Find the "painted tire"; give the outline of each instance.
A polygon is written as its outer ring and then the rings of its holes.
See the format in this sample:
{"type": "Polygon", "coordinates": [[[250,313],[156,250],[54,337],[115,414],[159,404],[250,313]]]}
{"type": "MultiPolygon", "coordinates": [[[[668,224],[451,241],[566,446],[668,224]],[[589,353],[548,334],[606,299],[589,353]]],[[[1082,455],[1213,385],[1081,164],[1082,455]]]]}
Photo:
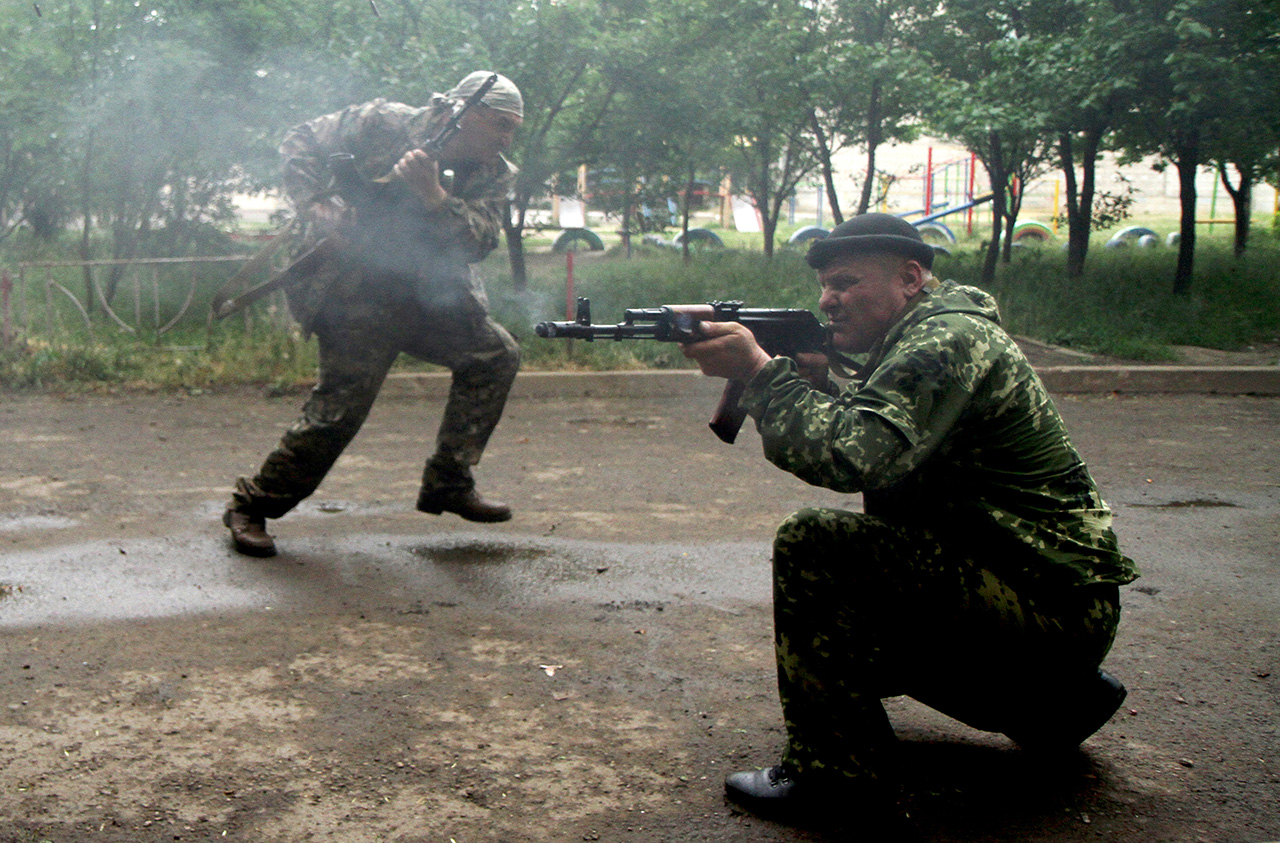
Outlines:
{"type": "Polygon", "coordinates": [[[1013,239],[1015,243],[1024,242],[1030,245],[1048,242],[1055,236],[1051,227],[1045,224],[1035,221],[1025,221],[1014,224],[1013,239]]]}
{"type": "Polygon", "coordinates": [[[829,233],[828,229],[815,225],[801,227],[794,232],[788,239],[788,244],[798,244],[812,240],[825,238],[829,233]]]}
{"type": "Polygon", "coordinates": [[[571,251],[602,251],[604,246],[600,237],[588,229],[572,228],[563,230],[553,243],[552,248],[553,252],[561,253],[571,251]]]}
{"type": "Polygon", "coordinates": [[[936,221],[918,224],[915,227],[925,241],[931,245],[938,244],[947,245],[956,243],[956,237],[946,225],[936,221]]]}
{"type": "MultiPolygon", "coordinates": [[[[705,247],[723,247],[724,243],[719,236],[709,229],[701,228],[688,229],[687,236],[690,247],[700,246],[705,247]]],[[[685,241],[685,232],[680,232],[675,235],[672,242],[674,246],[679,247],[683,246],[685,241]]]]}
{"type": "Polygon", "coordinates": [[[1140,226],[1132,226],[1122,229],[1106,242],[1105,247],[1112,248],[1140,243],[1143,237],[1150,236],[1159,240],[1158,235],[1151,229],[1140,226]]]}

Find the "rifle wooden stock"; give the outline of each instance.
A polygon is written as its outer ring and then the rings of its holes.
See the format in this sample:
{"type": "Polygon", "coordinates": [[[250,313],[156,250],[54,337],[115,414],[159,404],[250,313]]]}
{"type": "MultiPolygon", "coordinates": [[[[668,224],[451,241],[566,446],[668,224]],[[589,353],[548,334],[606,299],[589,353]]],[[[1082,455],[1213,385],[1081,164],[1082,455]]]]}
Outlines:
{"type": "Polygon", "coordinates": [[[748,415],[739,404],[746,386],[742,381],[729,380],[726,384],[718,405],[708,425],[720,440],[728,444],[733,444],[748,415]]]}
{"type": "Polygon", "coordinates": [[[220,320],[239,311],[279,289],[286,289],[319,269],[324,263],[333,259],[340,253],[343,243],[337,236],[331,235],[318,241],[310,248],[299,255],[285,268],[257,286],[230,298],[224,297],[223,292],[230,284],[226,285],[215,297],[212,306],[215,317],[220,320]]]}

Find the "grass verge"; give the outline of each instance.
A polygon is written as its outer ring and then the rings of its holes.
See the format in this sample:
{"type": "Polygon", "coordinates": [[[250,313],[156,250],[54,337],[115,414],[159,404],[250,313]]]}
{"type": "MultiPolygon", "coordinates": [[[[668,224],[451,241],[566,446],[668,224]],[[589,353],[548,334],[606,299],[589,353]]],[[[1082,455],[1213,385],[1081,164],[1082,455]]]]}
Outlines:
{"type": "MultiPolygon", "coordinates": [[[[1235,259],[1228,249],[1213,243],[1199,249],[1191,294],[1172,294],[1176,252],[1171,249],[1093,249],[1084,278],[1067,281],[1063,251],[1053,246],[1019,249],[989,287],[1000,303],[1006,326],[1012,333],[1071,348],[1133,360],[1164,361],[1176,359],[1175,345],[1193,345],[1232,351],[1280,340],[1280,251],[1269,238],[1258,238],[1244,259],[1235,259]]],[[[317,366],[316,342],[307,342],[283,319],[277,302],[250,319],[230,319],[206,329],[202,312],[164,337],[164,344],[123,335],[106,324],[95,330],[93,341],[68,329],[49,336],[19,335],[0,351],[0,387],[14,389],[199,389],[251,383],[287,391],[312,380],[317,366]]],[[[624,308],[738,299],[753,307],[815,307],[818,289],[799,249],[782,247],[770,261],[753,249],[702,250],[687,264],[672,250],[640,246],[628,258],[614,251],[575,255],[573,294],[591,298],[594,322],[620,322],[624,308]]],[[[493,316],[521,340],[526,370],[603,370],[689,367],[677,347],[668,343],[544,340],[533,333],[537,321],[565,319],[569,305],[566,256],[547,253],[529,254],[529,289],[515,293],[504,258],[496,253],[480,266],[487,279],[493,316]]],[[[934,269],[939,276],[975,285],[980,274],[981,254],[962,247],[949,257],[940,257],[934,269]]],[[[402,356],[397,369],[426,371],[432,367],[402,356]]]]}

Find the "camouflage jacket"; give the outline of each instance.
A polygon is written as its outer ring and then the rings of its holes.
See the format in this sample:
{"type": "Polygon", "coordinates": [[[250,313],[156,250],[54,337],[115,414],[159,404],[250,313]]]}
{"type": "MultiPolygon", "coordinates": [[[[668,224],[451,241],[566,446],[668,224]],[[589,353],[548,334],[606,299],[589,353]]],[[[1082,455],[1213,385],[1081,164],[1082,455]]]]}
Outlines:
{"type": "MultiPolygon", "coordinates": [[[[386,177],[405,152],[420,147],[436,133],[449,112],[440,97],[422,109],[378,99],[314,119],[289,130],[279,149],[284,159],[284,188],[300,219],[309,224],[309,206],[330,191],[332,176],[327,164],[331,153],[353,154],[356,171],[368,182],[386,177]]],[[[415,219],[406,223],[398,239],[428,239],[444,257],[433,266],[419,266],[420,274],[471,279],[466,264],[478,262],[498,245],[505,202],[514,187],[516,168],[503,157],[491,163],[457,169],[451,181],[441,180],[450,196],[441,207],[429,212],[393,180],[392,188],[401,190],[403,206],[414,210],[415,219]]],[[[357,300],[359,280],[371,270],[353,271],[349,264],[329,267],[290,293],[290,304],[305,330],[336,284],[341,299],[357,300]]],[[[306,224],[299,252],[313,244],[321,234],[306,224]]],[[[395,248],[383,236],[381,248],[395,248]]],[[[483,288],[474,291],[483,304],[483,288]]],[[[419,244],[404,244],[405,248],[416,249],[419,244]]]]}
{"type": "Polygon", "coordinates": [[[798,377],[793,361],[777,357],[748,384],[742,404],[757,422],[768,460],[810,483],[844,492],[863,492],[866,512],[928,527],[941,539],[962,544],[1012,577],[1070,584],[1127,583],[1139,576],[1134,562],[1121,554],[1111,526],[1112,518],[1047,391],[1014,341],[1001,329],[995,299],[977,289],[946,281],[907,312],[870,353],[862,378],[834,396],[818,392],[798,377]]]}

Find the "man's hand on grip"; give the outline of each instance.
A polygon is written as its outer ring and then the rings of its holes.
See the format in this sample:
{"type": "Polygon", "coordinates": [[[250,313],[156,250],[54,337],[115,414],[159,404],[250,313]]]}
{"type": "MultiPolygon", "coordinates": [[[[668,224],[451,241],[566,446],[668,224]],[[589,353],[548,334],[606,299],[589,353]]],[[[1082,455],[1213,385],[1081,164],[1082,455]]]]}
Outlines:
{"type": "Polygon", "coordinates": [[[406,185],[424,204],[429,209],[435,209],[447,199],[447,194],[439,180],[439,171],[437,161],[421,149],[416,149],[405,153],[393,168],[393,172],[404,181],[406,185]]]}

